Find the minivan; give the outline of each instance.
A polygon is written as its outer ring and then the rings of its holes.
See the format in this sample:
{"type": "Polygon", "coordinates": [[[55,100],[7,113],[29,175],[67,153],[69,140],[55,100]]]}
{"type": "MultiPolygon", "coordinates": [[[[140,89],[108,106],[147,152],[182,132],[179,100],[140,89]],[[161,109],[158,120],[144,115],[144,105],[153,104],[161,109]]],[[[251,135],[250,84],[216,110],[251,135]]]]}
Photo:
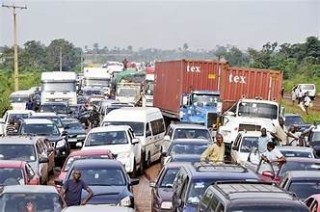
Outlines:
{"type": "Polygon", "coordinates": [[[113,110],[105,116],[101,124],[102,126],[113,125],[129,125],[133,129],[134,133],[139,139],[141,143],[142,151],[141,149],[142,159],[145,167],[149,167],[151,163],[160,159],[163,148],[164,136],[166,132],[165,126],[164,119],[161,112],[158,108],[152,107],[125,107],[113,110]]]}
{"type": "Polygon", "coordinates": [[[303,94],[306,92],[308,92],[309,97],[310,97],[313,101],[316,95],[316,88],[315,84],[299,84],[298,83],[297,88],[300,89],[303,94]]]}

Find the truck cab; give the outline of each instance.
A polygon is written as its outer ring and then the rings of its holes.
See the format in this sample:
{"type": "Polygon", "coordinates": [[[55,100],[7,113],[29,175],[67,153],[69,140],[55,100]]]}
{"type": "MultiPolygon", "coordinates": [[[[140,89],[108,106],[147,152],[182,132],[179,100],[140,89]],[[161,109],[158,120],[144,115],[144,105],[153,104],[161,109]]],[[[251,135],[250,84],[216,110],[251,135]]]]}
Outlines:
{"type": "Polygon", "coordinates": [[[193,91],[189,94],[186,94],[182,96],[180,111],[180,122],[193,123],[199,124],[209,127],[207,128],[212,128],[216,124],[218,117],[222,110],[222,103],[220,99],[220,92],[216,91],[193,91]]]}

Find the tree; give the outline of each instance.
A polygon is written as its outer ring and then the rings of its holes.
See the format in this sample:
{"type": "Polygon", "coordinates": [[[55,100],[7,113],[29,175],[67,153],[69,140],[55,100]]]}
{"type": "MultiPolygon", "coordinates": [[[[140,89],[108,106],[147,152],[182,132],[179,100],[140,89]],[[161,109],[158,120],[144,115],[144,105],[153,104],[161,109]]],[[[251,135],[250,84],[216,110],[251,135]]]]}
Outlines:
{"type": "Polygon", "coordinates": [[[187,51],[189,48],[189,47],[188,43],[184,43],[183,46],[183,51],[187,51]]]}
{"type": "Polygon", "coordinates": [[[99,44],[98,43],[94,43],[93,46],[93,50],[94,54],[98,54],[99,52],[99,44]]]}
{"type": "Polygon", "coordinates": [[[132,45],[129,45],[127,48],[128,51],[131,52],[133,51],[133,49],[132,45]]]}

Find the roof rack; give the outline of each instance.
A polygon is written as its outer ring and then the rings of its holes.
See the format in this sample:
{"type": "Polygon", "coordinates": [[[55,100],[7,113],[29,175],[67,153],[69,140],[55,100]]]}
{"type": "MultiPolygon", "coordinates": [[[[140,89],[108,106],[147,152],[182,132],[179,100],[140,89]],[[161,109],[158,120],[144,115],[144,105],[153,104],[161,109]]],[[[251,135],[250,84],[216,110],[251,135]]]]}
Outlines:
{"type": "Polygon", "coordinates": [[[263,182],[255,180],[250,181],[246,180],[248,181],[238,180],[231,180],[229,181],[217,181],[213,183],[212,184],[212,185],[229,184],[252,184],[267,185],[276,185],[275,183],[271,182],[263,182]]]}

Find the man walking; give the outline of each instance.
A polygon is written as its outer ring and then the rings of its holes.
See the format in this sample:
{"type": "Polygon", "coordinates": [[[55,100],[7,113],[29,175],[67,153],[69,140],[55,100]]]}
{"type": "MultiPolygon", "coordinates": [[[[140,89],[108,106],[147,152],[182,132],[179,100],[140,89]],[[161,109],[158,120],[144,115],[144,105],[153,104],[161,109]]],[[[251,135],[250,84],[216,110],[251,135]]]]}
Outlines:
{"type": "Polygon", "coordinates": [[[83,180],[79,179],[81,178],[81,172],[78,170],[74,170],[73,173],[73,179],[70,179],[66,181],[61,191],[61,195],[63,202],[63,207],[67,207],[75,205],[85,205],[93,195],[92,191],[83,180]],[[81,202],[81,199],[82,189],[87,190],[88,194],[81,202]]]}

